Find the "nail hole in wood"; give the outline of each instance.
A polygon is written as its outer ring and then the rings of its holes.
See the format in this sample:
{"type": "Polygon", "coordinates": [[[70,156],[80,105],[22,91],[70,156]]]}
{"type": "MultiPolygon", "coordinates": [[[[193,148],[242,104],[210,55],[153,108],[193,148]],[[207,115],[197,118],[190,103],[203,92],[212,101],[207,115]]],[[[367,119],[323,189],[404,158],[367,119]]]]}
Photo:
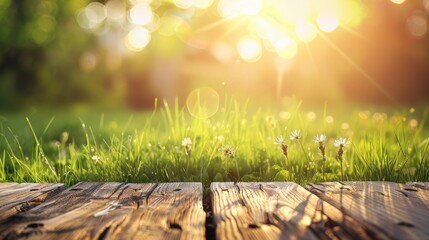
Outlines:
{"type": "Polygon", "coordinates": [[[30,223],[32,224],[28,224],[26,228],[35,228],[42,227],[45,225],[42,223],[30,223]]]}
{"type": "Polygon", "coordinates": [[[406,227],[410,227],[410,228],[415,226],[411,223],[405,222],[400,221],[402,222],[398,222],[397,225],[406,227]]]}
{"type": "Polygon", "coordinates": [[[76,188],[71,188],[70,191],[79,191],[84,189],[76,188]]]}
{"type": "Polygon", "coordinates": [[[258,224],[252,223],[247,226],[252,229],[260,228],[260,226],[256,225],[258,224]]]}
{"type": "Polygon", "coordinates": [[[179,188],[177,188],[172,191],[177,191],[175,192],[180,191],[182,190],[179,188]]]}
{"type": "Polygon", "coordinates": [[[181,226],[179,225],[181,224],[175,223],[170,223],[169,225],[170,229],[175,229],[182,230],[181,226]]]}

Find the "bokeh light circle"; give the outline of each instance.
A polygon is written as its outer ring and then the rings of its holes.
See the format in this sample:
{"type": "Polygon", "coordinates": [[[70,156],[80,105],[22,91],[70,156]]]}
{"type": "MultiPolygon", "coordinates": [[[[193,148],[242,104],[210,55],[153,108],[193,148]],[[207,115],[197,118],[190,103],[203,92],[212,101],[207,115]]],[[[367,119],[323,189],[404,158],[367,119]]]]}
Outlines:
{"type": "Polygon", "coordinates": [[[428,23],[426,18],[425,13],[418,11],[408,18],[406,23],[409,33],[414,37],[418,39],[420,39],[424,37],[427,33],[428,27],[428,23]]]}
{"type": "Polygon", "coordinates": [[[262,54],[262,48],[260,43],[257,38],[249,37],[244,37],[238,42],[237,49],[239,54],[242,59],[248,62],[255,62],[259,60],[261,58],[262,54]]]}
{"type": "Polygon", "coordinates": [[[153,17],[153,13],[151,8],[148,3],[143,2],[133,6],[129,12],[129,16],[131,21],[133,24],[142,26],[151,23],[153,17]]]}
{"type": "Polygon", "coordinates": [[[151,35],[149,31],[146,28],[142,27],[135,27],[128,34],[125,42],[127,47],[128,48],[133,51],[139,51],[146,47],[148,43],[149,43],[151,39],[151,35]]]}
{"type": "Polygon", "coordinates": [[[219,95],[214,89],[207,87],[202,87],[194,90],[189,94],[186,101],[186,105],[190,115],[196,118],[201,119],[207,119],[215,115],[219,108],[219,104],[220,100],[219,95]]]}
{"type": "Polygon", "coordinates": [[[296,33],[299,39],[304,42],[311,42],[317,35],[317,30],[315,26],[311,22],[307,21],[302,21],[296,24],[296,33]]]}
{"type": "Polygon", "coordinates": [[[336,15],[327,13],[322,13],[320,14],[319,14],[316,20],[317,22],[317,24],[322,31],[327,32],[333,32],[338,27],[340,23],[340,19],[336,15]]]}

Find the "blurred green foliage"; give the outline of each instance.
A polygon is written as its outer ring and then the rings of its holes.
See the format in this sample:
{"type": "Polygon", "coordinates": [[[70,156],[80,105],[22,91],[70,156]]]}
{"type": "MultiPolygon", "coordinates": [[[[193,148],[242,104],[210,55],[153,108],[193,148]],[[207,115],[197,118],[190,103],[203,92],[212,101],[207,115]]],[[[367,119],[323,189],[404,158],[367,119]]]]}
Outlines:
{"type": "Polygon", "coordinates": [[[38,104],[55,103],[59,104],[72,101],[90,101],[100,97],[96,90],[101,83],[97,77],[97,71],[90,73],[82,74],[79,65],[79,58],[82,53],[89,48],[96,39],[82,30],[76,22],[75,17],[76,12],[87,4],[87,1],[47,0],[21,0],[17,1],[7,0],[1,0],[0,8],[0,109],[13,109],[38,104]]]}

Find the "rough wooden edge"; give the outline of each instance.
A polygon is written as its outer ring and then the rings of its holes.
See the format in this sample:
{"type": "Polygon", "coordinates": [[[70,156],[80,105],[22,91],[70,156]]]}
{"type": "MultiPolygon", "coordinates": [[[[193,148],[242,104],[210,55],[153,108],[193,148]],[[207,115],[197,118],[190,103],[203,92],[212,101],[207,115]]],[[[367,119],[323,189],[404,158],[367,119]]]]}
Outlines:
{"type": "MultiPolygon", "coordinates": [[[[391,232],[387,231],[380,225],[374,225],[362,216],[340,205],[338,201],[330,197],[330,194],[347,194],[355,192],[359,192],[359,186],[366,188],[371,185],[386,185],[390,187],[392,191],[387,196],[385,192],[376,190],[372,191],[375,194],[386,197],[406,197],[407,201],[411,204],[412,202],[423,207],[425,206],[420,204],[420,199],[414,194],[420,190],[415,187],[416,183],[408,184],[406,185],[398,183],[385,181],[349,181],[347,182],[331,182],[313,183],[306,186],[307,189],[336,208],[340,209],[345,214],[369,230],[370,235],[377,239],[388,239],[399,238],[400,239],[405,236],[400,237],[392,234],[391,232]],[[390,194],[394,195],[390,196],[390,194]]],[[[423,187],[422,183],[417,183],[417,186],[423,187]]],[[[397,223],[401,226],[402,222],[397,223]]],[[[403,224],[409,224],[404,222],[403,224]]],[[[406,232],[409,230],[403,230],[406,232]]]]}
{"type": "Polygon", "coordinates": [[[36,183],[20,183],[12,184],[8,183],[6,186],[0,183],[3,187],[0,192],[0,196],[10,196],[11,200],[4,203],[0,206],[1,212],[0,223],[8,221],[9,218],[13,217],[17,214],[28,211],[48,201],[52,198],[61,193],[65,189],[63,184],[55,183],[50,184],[36,183]]]}

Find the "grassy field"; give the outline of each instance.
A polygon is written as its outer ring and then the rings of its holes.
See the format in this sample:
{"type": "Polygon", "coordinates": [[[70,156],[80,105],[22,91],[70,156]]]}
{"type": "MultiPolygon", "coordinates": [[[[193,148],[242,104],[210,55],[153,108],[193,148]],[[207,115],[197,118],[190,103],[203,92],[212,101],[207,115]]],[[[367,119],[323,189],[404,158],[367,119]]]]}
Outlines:
{"type": "Polygon", "coordinates": [[[305,110],[297,101],[279,109],[249,109],[247,105],[230,100],[210,119],[199,119],[192,116],[186,107],[182,108],[175,104],[158,103],[154,111],[140,113],[122,112],[101,113],[89,110],[43,111],[4,114],[0,116],[0,181],[29,182],[60,182],[70,185],[80,181],[166,182],[177,181],[198,181],[207,186],[213,181],[294,181],[300,183],[341,180],[341,158],[343,165],[344,180],[382,180],[399,182],[414,181],[429,181],[429,164],[428,160],[429,130],[425,124],[429,108],[405,109],[358,109],[334,110],[327,106],[311,111],[305,110]],[[327,139],[323,141],[325,161],[321,153],[320,143],[314,141],[315,135],[326,134],[327,139]],[[351,142],[340,149],[345,152],[339,154],[340,147],[333,144],[340,138],[347,138],[351,142]],[[294,130],[300,130],[299,134],[290,137],[294,130]]]}

